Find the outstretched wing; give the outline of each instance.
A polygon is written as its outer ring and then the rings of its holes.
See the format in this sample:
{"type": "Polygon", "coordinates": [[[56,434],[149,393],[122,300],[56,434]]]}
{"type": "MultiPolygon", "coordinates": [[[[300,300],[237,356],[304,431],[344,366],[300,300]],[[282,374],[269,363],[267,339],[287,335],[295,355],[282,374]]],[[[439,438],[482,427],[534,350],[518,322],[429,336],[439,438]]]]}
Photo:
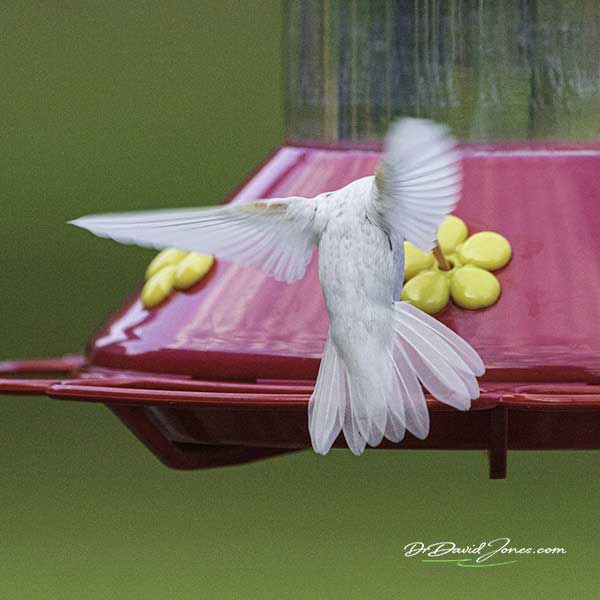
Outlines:
{"type": "Polygon", "coordinates": [[[462,179],[459,154],[455,147],[455,142],[446,127],[426,120],[412,119],[402,119],[392,126],[386,138],[384,156],[377,169],[372,195],[368,209],[369,217],[388,233],[398,235],[409,241],[422,251],[429,252],[435,245],[438,227],[453,209],[459,199],[462,179]]]}
{"type": "Polygon", "coordinates": [[[244,204],[211,208],[164,210],[145,212],[86,216],[69,222],[88,230],[100,237],[110,238],[121,243],[132,244],[159,249],[173,247],[183,250],[212,254],[220,258],[258,269],[277,280],[290,282],[303,278],[318,237],[313,224],[316,207],[316,200],[303,198],[288,198],[259,201],[244,204]]]}

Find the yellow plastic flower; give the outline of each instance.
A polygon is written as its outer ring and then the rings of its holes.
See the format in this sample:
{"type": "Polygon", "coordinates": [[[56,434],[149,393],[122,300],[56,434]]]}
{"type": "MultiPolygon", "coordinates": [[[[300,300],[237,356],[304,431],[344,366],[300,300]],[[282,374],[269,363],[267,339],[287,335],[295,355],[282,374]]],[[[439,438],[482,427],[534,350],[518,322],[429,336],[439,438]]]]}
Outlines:
{"type": "Polygon", "coordinates": [[[146,308],[153,308],[162,302],[174,289],[181,290],[187,290],[203,278],[210,270],[214,263],[214,257],[210,255],[200,254],[169,248],[159,253],[152,261],[146,271],[146,282],[141,293],[141,301],[146,308]]]}
{"type": "Polygon", "coordinates": [[[460,219],[450,214],[438,229],[438,242],[439,248],[450,269],[443,271],[435,256],[421,251],[408,242],[405,242],[405,276],[401,299],[407,301],[430,314],[434,314],[442,310],[452,297],[453,302],[462,308],[474,310],[489,307],[497,301],[501,292],[500,281],[490,272],[502,268],[510,261],[512,253],[508,240],[498,233],[487,231],[477,233],[469,237],[467,225],[460,219]]]}

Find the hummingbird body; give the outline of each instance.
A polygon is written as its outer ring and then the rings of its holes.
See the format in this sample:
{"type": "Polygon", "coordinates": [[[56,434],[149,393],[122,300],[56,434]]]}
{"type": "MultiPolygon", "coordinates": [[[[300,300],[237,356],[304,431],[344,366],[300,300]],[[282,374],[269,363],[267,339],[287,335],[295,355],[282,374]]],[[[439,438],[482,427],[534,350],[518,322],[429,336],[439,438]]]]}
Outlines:
{"type": "MultiPolygon", "coordinates": [[[[319,277],[330,320],[330,328],[327,345],[331,345],[330,351],[337,353],[342,377],[348,377],[356,390],[363,390],[370,397],[380,384],[379,380],[386,365],[385,358],[391,344],[389,333],[391,320],[391,309],[394,299],[398,299],[402,288],[404,265],[404,242],[397,236],[393,239],[370,221],[367,212],[369,199],[375,185],[374,177],[365,177],[353,182],[333,195],[323,199],[318,204],[317,213],[323,213],[323,227],[318,245],[319,277]]],[[[381,401],[378,407],[371,399],[372,406],[385,426],[386,411],[381,401]]],[[[382,438],[376,430],[370,441],[376,446],[382,438]]],[[[364,411],[363,420],[369,421],[369,411],[364,411]]],[[[365,446],[358,442],[356,449],[361,451],[365,446]]]]}
{"type": "Polygon", "coordinates": [[[342,301],[345,296],[347,301],[351,297],[351,309],[355,310],[354,301],[365,309],[373,303],[388,303],[399,296],[402,288],[404,267],[404,249],[403,240],[397,236],[393,239],[369,219],[368,212],[368,202],[374,190],[374,177],[370,176],[355,181],[318,203],[317,213],[323,213],[323,225],[318,245],[319,275],[324,296],[328,306],[330,319],[347,304],[342,301]],[[334,308],[329,308],[331,302],[336,304],[334,308]]]}
{"type": "Polygon", "coordinates": [[[257,269],[276,279],[291,282],[303,277],[314,250],[318,249],[319,277],[331,324],[308,413],[309,430],[314,451],[326,455],[342,430],[353,453],[361,455],[366,445],[377,446],[385,438],[399,443],[407,430],[420,439],[429,435],[429,416],[421,383],[440,401],[465,411],[480,393],[476,377],[484,373],[484,365],[475,351],[453,331],[408,303],[398,301],[403,284],[405,239],[427,252],[434,247],[439,225],[457,202],[460,190],[459,157],[445,128],[426,121],[407,119],[394,123],[386,140],[384,157],[375,176],[361,178],[336,191],[310,198],[283,198],[208,209],[186,209],[85,217],[71,222],[105,238],[157,248],[174,247],[184,250],[208,253],[257,269]]]}

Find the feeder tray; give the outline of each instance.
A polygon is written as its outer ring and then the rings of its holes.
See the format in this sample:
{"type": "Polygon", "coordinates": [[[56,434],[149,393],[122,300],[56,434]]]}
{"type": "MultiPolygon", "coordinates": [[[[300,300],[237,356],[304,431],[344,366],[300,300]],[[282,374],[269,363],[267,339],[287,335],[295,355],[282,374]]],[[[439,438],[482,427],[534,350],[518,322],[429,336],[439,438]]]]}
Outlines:
{"type": "MultiPolygon", "coordinates": [[[[480,381],[481,395],[468,412],[460,412],[427,398],[432,417],[430,437],[421,441],[408,434],[400,444],[384,443],[382,449],[489,450],[491,478],[505,478],[507,450],[600,449],[600,339],[596,325],[600,307],[600,178],[600,147],[594,145],[538,144],[525,145],[463,146],[464,192],[457,212],[472,232],[494,229],[509,238],[513,248],[513,260],[497,274],[503,289],[499,302],[486,310],[469,311],[450,305],[436,316],[474,346],[482,356],[488,371],[480,381]]],[[[269,279],[257,271],[218,261],[206,277],[188,291],[176,291],[155,309],[145,309],[137,292],[90,343],[85,357],[0,363],[0,393],[45,394],[56,399],[104,403],[159,459],[172,468],[193,469],[235,464],[310,447],[306,412],[328,330],[328,317],[318,282],[316,254],[303,280],[290,285],[269,279]],[[18,378],[36,373],[39,378],[18,378]]],[[[230,200],[235,203],[262,198],[302,195],[311,197],[372,173],[379,158],[379,146],[306,144],[281,147],[230,200]]],[[[333,446],[346,447],[342,434],[333,446]]]]}

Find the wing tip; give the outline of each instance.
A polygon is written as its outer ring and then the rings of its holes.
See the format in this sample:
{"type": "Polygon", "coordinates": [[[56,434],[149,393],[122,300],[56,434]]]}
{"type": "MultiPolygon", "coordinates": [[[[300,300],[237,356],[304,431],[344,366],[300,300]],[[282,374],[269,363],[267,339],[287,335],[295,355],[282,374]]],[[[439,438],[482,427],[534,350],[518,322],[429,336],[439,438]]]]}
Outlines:
{"type": "Polygon", "coordinates": [[[106,236],[94,229],[89,223],[89,219],[86,217],[78,217],[80,218],[73,219],[66,222],[66,224],[80,228],[91,232],[100,237],[106,237],[106,236]]]}
{"type": "Polygon", "coordinates": [[[418,118],[414,117],[404,117],[394,121],[390,124],[386,138],[387,143],[399,137],[403,137],[409,134],[415,133],[420,136],[425,132],[433,134],[440,137],[449,138],[455,143],[448,125],[429,119],[418,118]]]}

